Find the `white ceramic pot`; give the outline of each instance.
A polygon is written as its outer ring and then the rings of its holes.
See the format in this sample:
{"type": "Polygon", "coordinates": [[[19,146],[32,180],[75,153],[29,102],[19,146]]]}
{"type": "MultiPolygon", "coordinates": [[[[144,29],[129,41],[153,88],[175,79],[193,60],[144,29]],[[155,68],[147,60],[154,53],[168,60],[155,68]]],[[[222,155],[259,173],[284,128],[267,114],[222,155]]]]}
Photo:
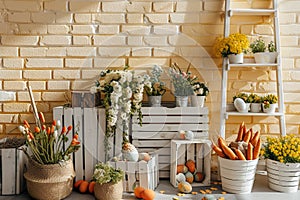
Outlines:
{"type": "Polygon", "coordinates": [[[232,160],[219,157],[218,158],[219,162],[221,179],[222,183],[222,189],[228,192],[233,193],[241,194],[246,193],[251,193],[253,185],[255,178],[255,174],[258,161],[258,159],[254,160],[232,160]]]}
{"type": "Polygon", "coordinates": [[[260,103],[251,103],[250,110],[250,112],[252,112],[256,113],[261,112],[261,108],[262,104],[260,103]]]}
{"type": "Polygon", "coordinates": [[[194,107],[204,107],[205,100],[206,96],[198,96],[195,95],[191,96],[191,106],[194,107]]]}
{"type": "Polygon", "coordinates": [[[270,188],[276,191],[289,193],[290,192],[297,192],[298,190],[299,183],[300,177],[300,163],[282,163],[273,160],[267,159],[266,162],[268,179],[268,183],[270,188]]]}
{"type": "Polygon", "coordinates": [[[243,63],[243,59],[244,57],[243,53],[239,53],[241,54],[230,54],[228,55],[229,61],[229,63],[234,64],[241,64],[243,63]]]}
{"type": "Polygon", "coordinates": [[[161,100],[162,96],[148,96],[149,100],[149,105],[152,107],[161,107],[161,100]]]}
{"type": "Polygon", "coordinates": [[[278,53],[276,52],[258,52],[260,53],[255,53],[254,55],[254,59],[256,63],[275,63],[276,61],[276,60],[278,53]]]}
{"type": "Polygon", "coordinates": [[[175,97],[176,99],[176,106],[179,107],[187,107],[188,105],[188,96],[177,96],[175,97]]]}
{"type": "Polygon", "coordinates": [[[276,104],[269,104],[269,107],[267,108],[266,109],[263,103],[262,104],[263,112],[266,113],[274,113],[278,105],[276,104]]]}

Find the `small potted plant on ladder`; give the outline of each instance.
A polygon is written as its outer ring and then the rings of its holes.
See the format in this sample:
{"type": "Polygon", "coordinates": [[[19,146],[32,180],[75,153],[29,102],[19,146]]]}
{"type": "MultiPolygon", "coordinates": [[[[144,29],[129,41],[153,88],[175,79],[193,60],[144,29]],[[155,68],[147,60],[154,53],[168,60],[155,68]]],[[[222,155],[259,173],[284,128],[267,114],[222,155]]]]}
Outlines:
{"type": "Polygon", "coordinates": [[[271,41],[267,46],[265,42],[261,37],[257,39],[252,43],[250,44],[251,52],[253,53],[255,62],[258,63],[275,63],[278,54],[276,51],[276,47],[273,41],[271,41]]]}

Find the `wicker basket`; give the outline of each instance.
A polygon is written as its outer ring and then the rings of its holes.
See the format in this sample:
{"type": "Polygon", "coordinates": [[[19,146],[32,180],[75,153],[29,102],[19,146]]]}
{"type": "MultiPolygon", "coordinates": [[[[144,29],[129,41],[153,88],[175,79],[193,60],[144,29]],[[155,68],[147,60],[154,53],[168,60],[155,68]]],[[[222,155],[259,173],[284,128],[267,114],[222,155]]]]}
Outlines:
{"type": "Polygon", "coordinates": [[[94,193],[97,200],[120,200],[122,199],[123,189],[123,181],[118,181],[120,182],[113,184],[115,183],[106,183],[101,185],[97,183],[95,184],[94,193]]]}
{"type": "Polygon", "coordinates": [[[27,184],[27,188],[29,195],[35,199],[46,200],[57,200],[62,199],[70,195],[72,191],[73,181],[75,174],[72,161],[70,160],[65,162],[61,164],[42,165],[33,160],[31,160],[28,165],[28,170],[24,175],[27,184]]]}

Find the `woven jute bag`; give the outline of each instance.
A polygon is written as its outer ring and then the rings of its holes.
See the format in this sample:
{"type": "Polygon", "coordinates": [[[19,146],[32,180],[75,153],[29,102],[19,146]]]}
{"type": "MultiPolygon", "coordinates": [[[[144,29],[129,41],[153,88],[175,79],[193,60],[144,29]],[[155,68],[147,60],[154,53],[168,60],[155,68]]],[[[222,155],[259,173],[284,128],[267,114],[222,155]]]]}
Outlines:
{"type": "Polygon", "coordinates": [[[109,183],[101,184],[96,183],[94,189],[94,193],[97,200],[120,200],[122,199],[123,189],[123,181],[120,181],[116,183],[109,183]]]}
{"type": "Polygon", "coordinates": [[[75,174],[72,161],[70,160],[57,164],[42,165],[31,159],[29,160],[27,171],[23,174],[26,180],[27,186],[27,190],[30,196],[35,199],[44,200],[59,200],[64,198],[70,195],[72,191],[73,182],[75,174]]]}

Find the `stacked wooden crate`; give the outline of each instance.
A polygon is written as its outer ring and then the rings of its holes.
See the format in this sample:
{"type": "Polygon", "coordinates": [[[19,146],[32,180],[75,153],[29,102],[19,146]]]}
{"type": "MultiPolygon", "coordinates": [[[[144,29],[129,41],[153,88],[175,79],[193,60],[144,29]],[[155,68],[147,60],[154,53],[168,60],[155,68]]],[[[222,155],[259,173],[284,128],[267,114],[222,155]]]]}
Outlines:
{"type": "Polygon", "coordinates": [[[159,166],[159,177],[164,178],[170,178],[171,139],[178,139],[178,131],[183,130],[187,131],[188,130],[193,131],[196,139],[203,139],[208,138],[208,121],[209,123],[208,114],[208,108],[192,107],[178,107],[174,108],[158,107],[142,107],[143,119],[143,123],[142,128],[134,116],[132,123],[132,141],[134,145],[138,148],[139,152],[154,152],[158,154],[159,166]]]}
{"type": "Polygon", "coordinates": [[[134,190],[134,186],[140,186],[147,189],[151,189],[154,190],[157,186],[159,181],[158,170],[158,158],[157,154],[153,154],[152,153],[150,161],[146,161],[142,160],[137,162],[127,161],[111,161],[110,164],[116,168],[122,169],[125,173],[125,177],[123,183],[123,187],[124,191],[129,192],[133,192],[134,190]]]}
{"type": "Polygon", "coordinates": [[[25,188],[25,181],[23,175],[25,169],[26,163],[27,160],[25,155],[22,151],[17,148],[6,148],[4,149],[0,149],[0,195],[11,195],[20,194],[25,188]]]}

